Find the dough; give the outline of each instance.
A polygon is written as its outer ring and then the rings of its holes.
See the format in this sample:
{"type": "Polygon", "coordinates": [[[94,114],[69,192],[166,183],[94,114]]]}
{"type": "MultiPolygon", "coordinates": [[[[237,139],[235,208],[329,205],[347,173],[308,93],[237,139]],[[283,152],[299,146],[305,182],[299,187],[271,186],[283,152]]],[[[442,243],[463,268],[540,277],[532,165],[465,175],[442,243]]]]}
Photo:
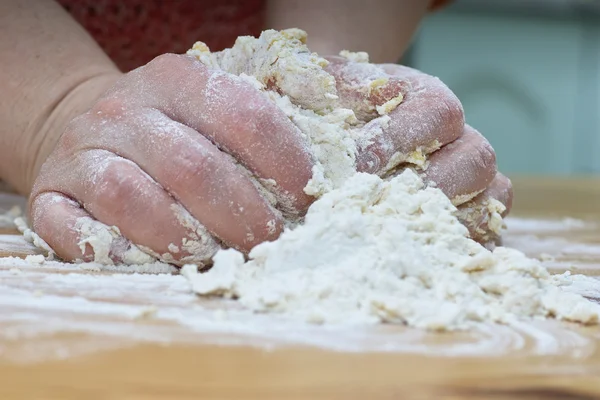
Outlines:
{"type": "MultiPolygon", "coordinates": [[[[510,323],[527,318],[555,318],[588,324],[599,322],[600,307],[577,295],[560,289],[574,280],[568,275],[552,276],[539,263],[514,250],[498,247],[492,252],[470,239],[467,230],[457,219],[455,205],[438,189],[425,186],[416,173],[409,169],[394,177],[386,179],[355,171],[355,153],[367,138],[357,136],[358,129],[369,123],[376,126],[370,131],[377,135],[389,120],[386,115],[401,102],[401,98],[373,107],[381,116],[368,121],[359,119],[352,111],[340,106],[335,87],[322,69],[326,62],[306,49],[304,31],[291,30],[282,32],[266,31],[259,38],[243,37],[231,49],[212,54],[204,44],[198,43],[189,52],[208,66],[238,75],[252,82],[283,110],[305,135],[318,160],[313,177],[304,191],[319,198],[309,209],[303,224],[288,228],[276,241],[260,244],[251,251],[247,262],[241,253],[231,249],[217,251],[212,269],[200,275],[195,265],[184,266],[181,273],[190,280],[193,290],[200,295],[234,298],[250,310],[280,314],[314,323],[398,323],[433,330],[467,329],[480,322],[510,323]]],[[[491,228],[498,230],[502,227],[500,202],[490,199],[489,206],[491,228]]],[[[353,56],[346,52],[346,57],[365,61],[366,55],[353,56]]]]}

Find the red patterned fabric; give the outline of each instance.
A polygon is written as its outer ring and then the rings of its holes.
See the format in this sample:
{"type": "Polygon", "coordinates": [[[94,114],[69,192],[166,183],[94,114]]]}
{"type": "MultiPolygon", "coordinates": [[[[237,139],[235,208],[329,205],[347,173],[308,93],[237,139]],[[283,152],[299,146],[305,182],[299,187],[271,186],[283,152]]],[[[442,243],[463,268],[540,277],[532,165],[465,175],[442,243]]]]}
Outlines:
{"type": "MultiPolygon", "coordinates": [[[[128,71],[146,63],[158,55],[169,52],[174,53],[184,53],[196,40],[202,40],[213,50],[221,50],[232,45],[239,35],[258,35],[263,30],[265,0],[58,0],[81,25],[85,27],[104,50],[123,71],[128,71]]],[[[433,0],[432,9],[437,8],[450,1],[446,0],[433,0]]]]}
{"type": "Polygon", "coordinates": [[[195,41],[202,40],[213,50],[219,50],[231,46],[239,35],[258,35],[262,31],[265,0],[58,0],[81,25],[85,27],[104,50],[123,71],[128,71],[146,63],[158,55],[168,52],[182,53],[189,49],[195,41]]]}

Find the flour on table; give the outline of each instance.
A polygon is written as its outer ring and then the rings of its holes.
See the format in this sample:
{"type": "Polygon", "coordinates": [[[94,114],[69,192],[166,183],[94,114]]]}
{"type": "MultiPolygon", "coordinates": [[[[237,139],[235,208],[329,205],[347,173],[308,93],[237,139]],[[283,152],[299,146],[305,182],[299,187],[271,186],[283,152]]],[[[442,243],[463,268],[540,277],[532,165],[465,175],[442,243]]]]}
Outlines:
{"type": "MultiPolygon", "coordinates": [[[[198,295],[232,298],[248,309],[260,313],[277,313],[302,321],[317,323],[371,324],[384,322],[402,324],[432,330],[468,329],[481,322],[516,324],[522,319],[551,318],[595,325],[600,320],[600,307],[569,288],[597,285],[597,281],[570,274],[552,275],[538,262],[515,250],[499,247],[491,252],[468,237],[468,230],[458,221],[456,208],[440,189],[425,186],[418,174],[409,169],[401,170],[407,162],[417,166],[426,165],[426,155],[439,147],[439,143],[394,157],[382,177],[356,172],[356,153],[385,130],[390,119],[388,114],[402,103],[400,94],[380,104],[367,104],[359,116],[350,109],[342,107],[335,80],[325,69],[328,61],[307,50],[304,31],[293,29],[284,31],[265,31],[259,38],[241,37],[231,49],[213,54],[204,43],[196,43],[188,53],[215,71],[215,75],[229,73],[251,84],[277,105],[299,129],[315,158],[312,178],[303,190],[316,198],[301,224],[290,223],[277,240],[260,244],[250,251],[248,259],[234,249],[219,250],[215,247],[214,266],[207,272],[199,274],[197,264],[185,265],[181,271],[198,295]]],[[[83,253],[88,245],[95,251],[95,262],[89,267],[112,263],[111,253],[120,248],[120,257],[127,263],[152,263],[156,261],[149,250],[131,245],[120,236],[118,228],[109,227],[92,220],[80,220],[77,228],[82,234],[80,245],[83,253]]],[[[502,227],[502,204],[490,198],[488,228],[497,233],[502,227]]],[[[368,62],[368,54],[343,52],[342,56],[360,63],[368,62]]],[[[380,87],[386,80],[374,73],[373,80],[363,82],[369,90],[380,87]]],[[[278,182],[260,182],[262,187],[276,188],[278,182]]],[[[174,244],[170,251],[181,251],[174,244]]]]}
{"type": "MultiPolygon", "coordinates": [[[[217,251],[212,269],[200,275],[194,265],[183,266],[182,273],[191,283],[193,291],[202,296],[218,296],[235,299],[248,309],[261,313],[277,313],[313,323],[397,323],[432,330],[466,329],[480,322],[517,323],[519,319],[554,318],[588,324],[599,323],[600,307],[581,296],[561,289],[586,278],[567,275],[553,276],[537,261],[529,259],[518,251],[500,247],[491,252],[468,237],[468,231],[456,217],[456,208],[440,189],[425,186],[416,173],[409,169],[389,179],[357,172],[354,167],[357,145],[355,128],[363,126],[352,111],[336,107],[335,89],[320,71],[314,81],[305,78],[325,63],[305,48],[303,31],[293,30],[280,32],[266,31],[259,38],[241,37],[232,48],[213,54],[204,43],[197,43],[189,53],[210,67],[256,79],[258,87],[278,105],[299,128],[310,143],[318,161],[305,192],[319,197],[308,211],[303,224],[285,231],[277,240],[260,244],[251,250],[248,261],[239,251],[231,249],[217,251]],[[281,77],[292,87],[282,85],[277,91],[269,90],[269,84],[281,77]],[[298,92],[300,83],[312,85],[303,99],[298,92]],[[303,53],[302,63],[293,64],[294,51],[303,53]],[[279,64],[277,54],[283,48],[285,63],[279,64]]],[[[502,226],[502,204],[492,199],[489,203],[490,229],[498,232],[502,226]]],[[[389,113],[402,101],[398,99],[377,109],[383,114],[389,113]]],[[[342,53],[349,59],[355,57],[348,53],[342,53]]],[[[425,155],[416,158],[424,163],[425,155]]],[[[388,122],[383,115],[381,125],[388,122]]]]}
{"type": "Polygon", "coordinates": [[[151,256],[142,252],[137,246],[130,244],[121,236],[117,227],[110,227],[88,217],[78,218],[75,228],[82,234],[78,244],[83,255],[88,245],[93,249],[94,261],[98,263],[109,265],[114,264],[110,256],[116,251],[125,264],[145,264],[157,261],[151,256]]]}
{"type": "MultiPolygon", "coordinates": [[[[117,273],[121,272],[155,274],[173,273],[177,271],[176,267],[158,260],[143,252],[137,247],[127,242],[120,234],[117,227],[110,227],[90,218],[81,218],[77,223],[77,227],[82,233],[80,244],[83,253],[86,245],[90,245],[94,251],[94,260],[90,262],[76,262],[72,264],[77,272],[77,269],[100,272],[110,272],[117,273]],[[123,260],[123,264],[115,264],[108,254],[114,254],[123,260]]],[[[57,265],[65,265],[55,261],[55,253],[45,241],[29,228],[27,221],[24,217],[19,217],[14,220],[15,227],[22,233],[25,240],[44,252],[44,254],[28,255],[23,259],[11,257],[0,257],[0,264],[7,263],[11,265],[42,266],[53,267],[57,265]]]]}
{"type": "Polygon", "coordinates": [[[25,218],[23,217],[18,217],[14,219],[14,223],[18,230],[18,231],[22,233],[25,240],[42,250],[46,253],[46,255],[50,260],[54,258],[55,254],[54,250],[38,235],[31,229],[29,227],[25,218]]]}
{"type": "Polygon", "coordinates": [[[467,237],[467,230],[454,215],[455,207],[438,188],[426,188],[414,172],[408,170],[386,182],[375,175],[357,173],[341,187],[326,194],[314,203],[301,226],[283,233],[277,241],[256,245],[246,263],[242,254],[234,250],[222,250],[215,256],[213,269],[199,275],[193,266],[185,266],[183,272],[191,281],[194,291],[202,295],[218,295],[236,298],[245,306],[258,312],[282,313],[312,322],[345,323],[399,323],[432,330],[465,329],[477,322],[491,322],[510,323],[522,318],[551,317],[588,324],[597,323],[600,316],[600,307],[578,295],[560,290],[574,281],[569,275],[552,276],[537,261],[529,259],[518,251],[500,247],[491,252],[467,237]]]}

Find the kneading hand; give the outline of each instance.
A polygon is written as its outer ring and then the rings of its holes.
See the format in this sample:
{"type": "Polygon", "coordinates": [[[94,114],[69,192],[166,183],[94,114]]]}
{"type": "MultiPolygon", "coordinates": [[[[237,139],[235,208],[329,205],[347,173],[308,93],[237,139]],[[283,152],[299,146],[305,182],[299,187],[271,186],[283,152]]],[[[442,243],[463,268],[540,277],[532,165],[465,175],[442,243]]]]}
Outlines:
{"type": "Polygon", "coordinates": [[[377,105],[382,105],[399,94],[403,95],[403,100],[389,115],[391,119],[382,134],[374,136],[367,145],[360,149],[358,157],[358,170],[385,175],[397,173],[408,166],[414,167],[421,175],[425,182],[442,190],[458,208],[458,216],[470,231],[471,237],[485,244],[496,242],[500,239],[498,227],[490,220],[495,213],[506,217],[512,205],[512,187],[510,181],[497,170],[495,154],[488,141],[475,129],[465,124],[463,108],[457,97],[439,79],[410,68],[394,64],[375,65],[362,62],[354,62],[342,57],[328,57],[329,64],[327,70],[335,77],[342,104],[354,110],[356,114],[368,119],[377,105]],[[365,92],[363,82],[371,82],[382,78],[387,83],[365,92]]]}
{"type": "MultiPolygon", "coordinates": [[[[86,113],[72,121],[43,166],[34,186],[30,200],[33,229],[65,260],[94,260],[95,241],[87,236],[107,236],[102,227],[119,226],[110,238],[107,256],[114,262],[127,262],[132,249],[138,247],[160,259],[179,264],[187,262],[204,263],[223,245],[247,251],[260,242],[275,239],[283,229],[283,219],[271,204],[286,205],[286,213],[301,215],[314,199],[302,192],[312,173],[313,159],[296,127],[277,107],[245,80],[207,67],[187,56],[164,55],[125,76],[86,113]],[[248,171],[263,184],[258,185],[248,171]]],[[[360,83],[373,74],[373,64],[351,62],[339,57],[331,57],[327,70],[336,78],[341,105],[353,109],[362,120],[377,119],[377,110],[402,93],[404,101],[389,113],[390,120],[383,132],[358,149],[358,170],[383,175],[396,174],[408,165],[416,165],[426,183],[439,187],[459,208],[459,215],[475,239],[484,242],[497,240],[497,232],[490,228],[488,210],[493,198],[504,204],[503,216],[509,211],[512,197],[510,182],[496,171],[494,152],[483,136],[465,124],[461,103],[439,80],[408,68],[395,65],[378,66],[375,73],[384,75],[385,84],[367,92],[360,83]]]]}
{"type": "Polygon", "coordinates": [[[112,240],[108,256],[115,262],[124,262],[134,243],[158,257],[180,264],[186,262],[206,262],[222,244],[246,251],[262,241],[275,239],[282,231],[283,222],[246,171],[267,182],[277,181],[277,188],[271,195],[284,199],[291,212],[303,213],[313,199],[304,193],[303,189],[311,176],[312,158],[296,128],[280,110],[250,84],[232,75],[210,70],[190,57],[181,55],[163,55],[141,68],[127,74],[86,113],[72,121],[43,166],[30,196],[30,211],[33,228],[64,260],[94,260],[93,241],[89,240],[82,257],[81,244],[86,232],[98,233],[98,228],[89,222],[96,220],[108,226],[118,226],[120,234],[112,240]]]}

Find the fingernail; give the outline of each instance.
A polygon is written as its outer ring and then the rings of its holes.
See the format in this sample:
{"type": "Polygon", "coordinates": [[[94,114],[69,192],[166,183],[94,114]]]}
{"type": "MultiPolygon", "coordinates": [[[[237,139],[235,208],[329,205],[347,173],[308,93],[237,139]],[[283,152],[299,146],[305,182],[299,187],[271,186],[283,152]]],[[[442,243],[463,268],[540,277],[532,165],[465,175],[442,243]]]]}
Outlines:
{"type": "Polygon", "coordinates": [[[371,151],[367,151],[360,155],[358,164],[356,169],[360,172],[364,172],[372,174],[376,173],[380,169],[381,161],[377,154],[371,151]]]}

